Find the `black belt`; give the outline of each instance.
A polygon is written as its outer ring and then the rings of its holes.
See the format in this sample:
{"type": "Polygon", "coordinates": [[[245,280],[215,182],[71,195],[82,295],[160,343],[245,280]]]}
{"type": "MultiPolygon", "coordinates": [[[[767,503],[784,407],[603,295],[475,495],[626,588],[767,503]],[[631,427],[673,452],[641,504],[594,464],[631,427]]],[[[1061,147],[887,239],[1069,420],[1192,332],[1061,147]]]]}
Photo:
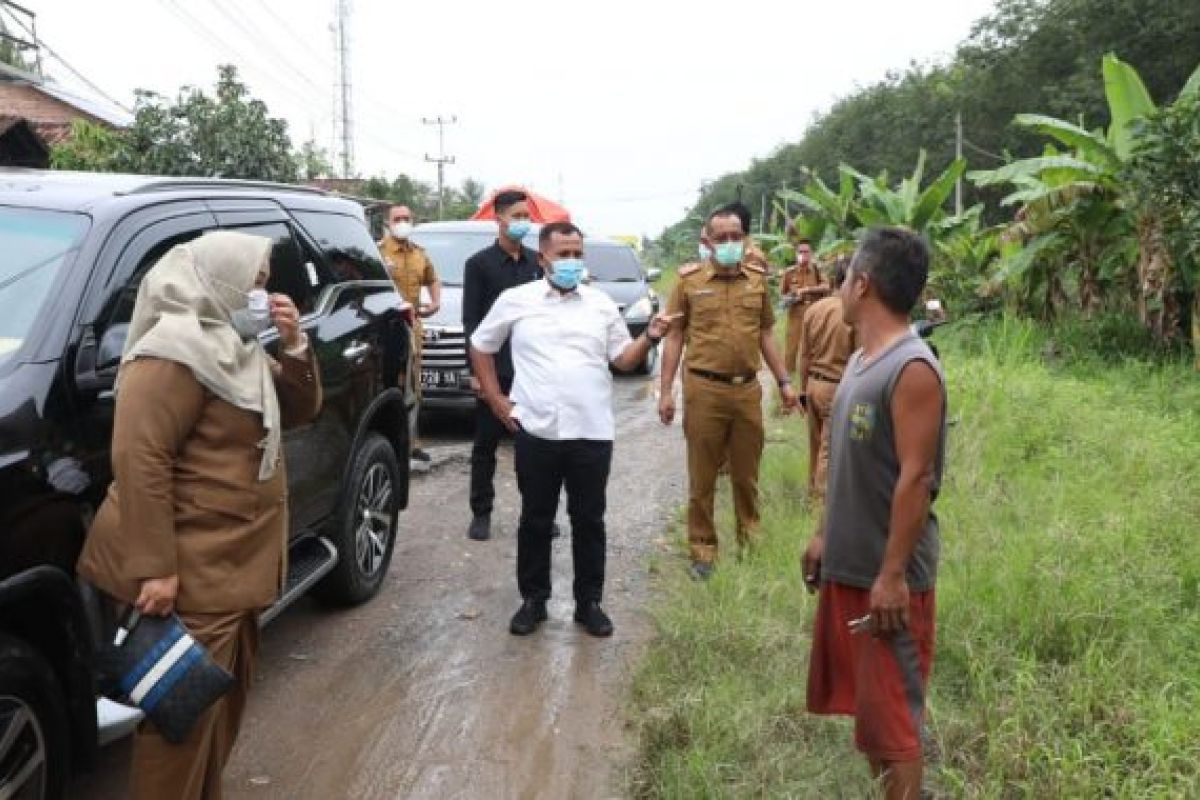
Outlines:
{"type": "Polygon", "coordinates": [[[813,370],[809,370],[808,375],[810,378],[829,383],[840,383],[841,378],[832,377],[813,370]]]}
{"type": "Polygon", "coordinates": [[[733,385],[742,385],[756,380],[756,374],[738,375],[727,375],[694,368],[689,368],[689,372],[700,377],[733,385]]]}

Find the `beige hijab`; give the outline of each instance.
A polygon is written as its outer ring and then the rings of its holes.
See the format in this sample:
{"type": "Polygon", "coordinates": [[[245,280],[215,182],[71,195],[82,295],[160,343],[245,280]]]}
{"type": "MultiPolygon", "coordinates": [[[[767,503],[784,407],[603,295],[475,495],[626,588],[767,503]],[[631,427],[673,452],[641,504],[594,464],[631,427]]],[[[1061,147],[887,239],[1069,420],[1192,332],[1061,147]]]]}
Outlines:
{"type": "Polygon", "coordinates": [[[258,478],[263,482],[274,476],[280,458],[281,420],[270,360],[257,338],[245,343],[231,325],[231,312],[247,307],[246,293],[254,287],[258,272],[270,256],[271,239],[229,231],[216,231],[170,249],[147,274],[140,285],[121,365],[144,356],[171,360],[189,368],[200,384],[227,403],[262,415],[266,436],[259,446],[264,450],[258,478]]]}

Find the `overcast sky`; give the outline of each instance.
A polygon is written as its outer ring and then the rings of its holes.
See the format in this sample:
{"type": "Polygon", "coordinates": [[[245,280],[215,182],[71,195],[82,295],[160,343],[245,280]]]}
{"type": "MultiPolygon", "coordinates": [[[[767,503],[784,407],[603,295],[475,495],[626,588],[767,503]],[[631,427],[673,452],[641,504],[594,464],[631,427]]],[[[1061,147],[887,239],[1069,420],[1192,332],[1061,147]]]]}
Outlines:
{"type": "MultiPolygon", "coordinates": [[[[746,166],[783,143],[799,139],[814,114],[855,89],[913,61],[946,60],[977,18],[991,11],[992,0],[735,0],[731,2],[643,0],[484,2],[480,0],[351,0],[351,60],[357,173],[364,176],[402,172],[432,182],[437,172],[423,157],[437,152],[437,128],[421,125],[422,117],[457,115],[458,123],[446,129],[446,148],[458,161],[446,170],[450,184],[471,176],[491,187],[517,181],[566,203],[580,225],[597,233],[656,233],[682,216],[703,181],[746,166]]],[[[109,94],[130,106],[135,87],[173,95],[181,84],[213,85],[217,63],[236,63],[254,94],[288,120],[296,145],[312,136],[333,153],[335,61],[332,31],[335,0],[21,0],[38,14],[38,33],[50,47],[109,94]]],[[[69,86],[79,85],[59,63],[47,62],[50,72],[69,86]]]]}

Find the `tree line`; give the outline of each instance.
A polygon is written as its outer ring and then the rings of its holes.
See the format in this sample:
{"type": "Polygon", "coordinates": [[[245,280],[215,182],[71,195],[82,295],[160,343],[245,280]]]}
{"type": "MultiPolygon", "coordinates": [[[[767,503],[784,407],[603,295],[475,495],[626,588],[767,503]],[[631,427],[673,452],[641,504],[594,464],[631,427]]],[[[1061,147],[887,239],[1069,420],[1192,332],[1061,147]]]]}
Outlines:
{"type": "Polygon", "coordinates": [[[938,255],[934,287],[970,309],[1007,305],[1045,318],[1076,306],[1085,313],[1131,310],[1160,343],[1185,339],[1189,327],[1200,345],[1200,309],[1196,263],[1200,137],[1193,74],[1200,60],[1200,4],[1161,0],[1000,0],[994,13],[978,22],[947,65],[914,65],[844,99],[813,121],[800,140],[708,184],[687,217],[664,231],[653,247],[653,256],[669,263],[691,259],[703,215],[718,205],[738,198],[766,218],[758,222],[779,260],[789,257],[788,225],[837,249],[852,240],[858,226],[883,222],[908,225],[928,233],[938,255]],[[964,183],[965,211],[953,214],[948,207],[957,181],[964,183]],[[956,158],[955,116],[963,125],[963,159],[956,158]],[[910,176],[896,184],[889,175],[910,176]]]}

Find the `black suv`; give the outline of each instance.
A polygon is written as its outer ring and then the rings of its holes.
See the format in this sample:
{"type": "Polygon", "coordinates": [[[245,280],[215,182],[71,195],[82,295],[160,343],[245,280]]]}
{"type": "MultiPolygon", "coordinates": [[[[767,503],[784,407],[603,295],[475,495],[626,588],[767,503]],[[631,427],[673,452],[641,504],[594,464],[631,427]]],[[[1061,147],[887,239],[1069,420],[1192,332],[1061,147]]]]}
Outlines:
{"type": "MultiPolygon", "coordinates": [[[[340,605],[363,602],[377,592],[391,560],[399,513],[408,503],[408,417],[416,399],[411,387],[411,310],[396,293],[367,229],[360,205],[300,187],[225,181],[0,170],[0,797],[61,797],[70,768],[86,765],[98,744],[121,735],[136,723],[136,715],[95,695],[94,652],[107,635],[96,602],[74,582],[73,568],[89,523],[111,480],[109,454],[114,405],[113,384],[141,276],[171,247],[213,229],[234,229],[274,239],[270,289],[292,296],[317,356],[324,388],[324,406],[316,421],[286,434],[291,533],[287,590],[263,622],[311,587],[324,600],[340,605]]],[[[268,350],[278,347],[274,330],[261,337],[268,350]]]]}
{"type": "MultiPolygon", "coordinates": [[[[474,407],[474,396],[469,385],[470,378],[462,316],[462,286],[466,259],[495,242],[498,232],[497,223],[486,221],[430,222],[417,226],[411,240],[426,249],[443,285],[441,309],[435,316],[425,321],[423,326],[422,385],[424,407],[434,409],[474,407]]],[[[606,292],[619,307],[632,336],[640,336],[659,309],[660,299],[651,285],[659,276],[658,270],[644,271],[635,249],[625,243],[601,237],[587,236],[584,257],[589,285],[606,292]]],[[[638,371],[648,375],[653,371],[659,353],[653,347],[638,371]]],[[[524,241],[525,246],[537,251],[540,225],[534,225],[524,241]]]]}

